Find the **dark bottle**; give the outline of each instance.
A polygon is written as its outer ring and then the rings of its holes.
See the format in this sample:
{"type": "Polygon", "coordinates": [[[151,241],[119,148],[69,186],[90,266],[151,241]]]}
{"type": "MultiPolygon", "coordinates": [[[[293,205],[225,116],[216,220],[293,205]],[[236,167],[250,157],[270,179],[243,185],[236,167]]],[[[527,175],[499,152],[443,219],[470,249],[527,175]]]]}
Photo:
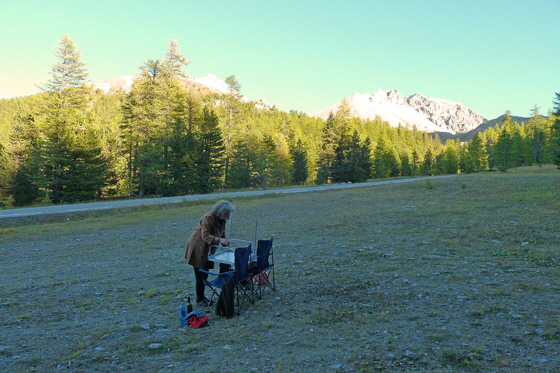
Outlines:
{"type": "Polygon", "coordinates": [[[186,309],[186,313],[188,314],[193,311],[193,306],[190,301],[190,297],[188,297],[187,300],[186,309]]]}

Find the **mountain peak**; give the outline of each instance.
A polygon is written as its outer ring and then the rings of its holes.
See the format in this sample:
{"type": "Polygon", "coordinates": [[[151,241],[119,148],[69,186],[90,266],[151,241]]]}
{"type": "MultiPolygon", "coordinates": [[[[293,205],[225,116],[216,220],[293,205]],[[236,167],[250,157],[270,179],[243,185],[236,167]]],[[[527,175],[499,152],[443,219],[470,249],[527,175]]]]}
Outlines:
{"type": "Polygon", "coordinates": [[[220,79],[215,75],[210,73],[202,77],[194,79],[195,82],[203,85],[211,89],[217,90],[221,93],[228,94],[230,90],[228,85],[224,81],[220,79]]]}
{"type": "Polygon", "coordinates": [[[115,93],[122,89],[126,93],[130,92],[133,83],[135,78],[134,76],[122,76],[117,78],[109,80],[106,80],[98,82],[94,82],[93,85],[94,89],[99,89],[106,94],[111,93],[115,93]]]}
{"type": "MultiPolygon", "coordinates": [[[[419,130],[427,132],[445,132],[453,134],[467,132],[482,123],[487,119],[467,108],[463,104],[442,99],[432,98],[417,93],[408,97],[404,97],[395,89],[386,92],[380,89],[373,94],[355,93],[346,99],[350,106],[352,115],[364,119],[372,120],[379,116],[383,120],[388,122],[393,126],[416,126],[419,130]]],[[[336,112],[340,106],[341,101],[311,115],[316,117],[327,118],[331,112],[336,112]]]]}

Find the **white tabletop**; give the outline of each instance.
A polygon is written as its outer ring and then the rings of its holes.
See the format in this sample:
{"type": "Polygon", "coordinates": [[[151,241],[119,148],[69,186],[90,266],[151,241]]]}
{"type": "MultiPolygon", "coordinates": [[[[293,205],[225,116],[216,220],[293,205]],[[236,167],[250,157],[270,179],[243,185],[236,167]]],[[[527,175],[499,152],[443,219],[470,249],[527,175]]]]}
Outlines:
{"type": "MultiPolygon", "coordinates": [[[[235,248],[219,247],[217,252],[213,255],[209,255],[208,260],[218,263],[228,264],[233,266],[235,263],[235,248]]],[[[250,260],[257,260],[257,255],[251,251],[250,260]]]]}

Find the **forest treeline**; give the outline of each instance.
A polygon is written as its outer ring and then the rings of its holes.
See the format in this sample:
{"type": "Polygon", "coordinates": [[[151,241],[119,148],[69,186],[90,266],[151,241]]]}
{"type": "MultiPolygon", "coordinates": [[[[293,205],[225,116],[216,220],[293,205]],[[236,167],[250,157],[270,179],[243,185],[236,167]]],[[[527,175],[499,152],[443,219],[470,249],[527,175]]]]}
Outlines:
{"type": "Polygon", "coordinates": [[[294,111],[286,112],[243,100],[239,83],[233,75],[226,78],[229,94],[213,93],[189,80],[184,70],[191,63],[181,54],[177,41],[171,40],[163,58],[146,60],[141,66],[129,93],[121,91],[107,94],[87,83],[88,74],[85,63],[71,38],[65,34],[55,52],[58,61],[52,67],[49,81],[43,84],[41,93],[31,96],[0,100],[0,204],[5,207],[24,206],[40,203],[69,203],[119,197],[170,196],[245,188],[265,188],[317,183],[360,182],[373,178],[479,172],[489,170],[505,171],[511,167],[548,163],[560,164],[560,94],[556,93],[554,111],[544,118],[535,106],[529,122],[517,124],[506,114],[503,123],[477,134],[466,144],[453,139],[442,143],[438,137],[405,126],[393,127],[380,118],[365,120],[352,117],[347,102],[325,120],[294,111]]]}

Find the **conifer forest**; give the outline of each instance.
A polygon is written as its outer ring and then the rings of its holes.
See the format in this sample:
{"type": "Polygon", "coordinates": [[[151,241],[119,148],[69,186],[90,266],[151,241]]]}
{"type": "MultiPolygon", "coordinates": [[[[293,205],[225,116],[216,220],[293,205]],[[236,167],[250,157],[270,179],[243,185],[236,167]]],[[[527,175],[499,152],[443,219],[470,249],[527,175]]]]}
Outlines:
{"type": "Polygon", "coordinates": [[[353,182],[401,176],[432,175],[493,171],[504,172],[513,167],[538,164],[560,164],[560,93],[556,93],[553,112],[541,115],[535,106],[527,123],[516,123],[506,114],[503,123],[479,132],[467,143],[452,138],[443,143],[439,137],[406,126],[393,127],[379,117],[374,120],[363,120],[351,116],[349,106],[344,104],[325,120],[294,111],[286,112],[242,100],[241,85],[233,75],[226,78],[229,94],[216,93],[190,79],[185,71],[190,62],[183,56],[176,41],[171,40],[163,57],[142,62],[130,91],[105,93],[89,84],[86,64],[71,38],[65,34],[55,51],[57,61],[50,70],[50,79],[41,85],[42,93],[30,96],[0,100],[0,207],[17,207],[41,204],[71,203],[115,198],[186,195],[247,188],[273,188],[294,185],[353,182]]]}

